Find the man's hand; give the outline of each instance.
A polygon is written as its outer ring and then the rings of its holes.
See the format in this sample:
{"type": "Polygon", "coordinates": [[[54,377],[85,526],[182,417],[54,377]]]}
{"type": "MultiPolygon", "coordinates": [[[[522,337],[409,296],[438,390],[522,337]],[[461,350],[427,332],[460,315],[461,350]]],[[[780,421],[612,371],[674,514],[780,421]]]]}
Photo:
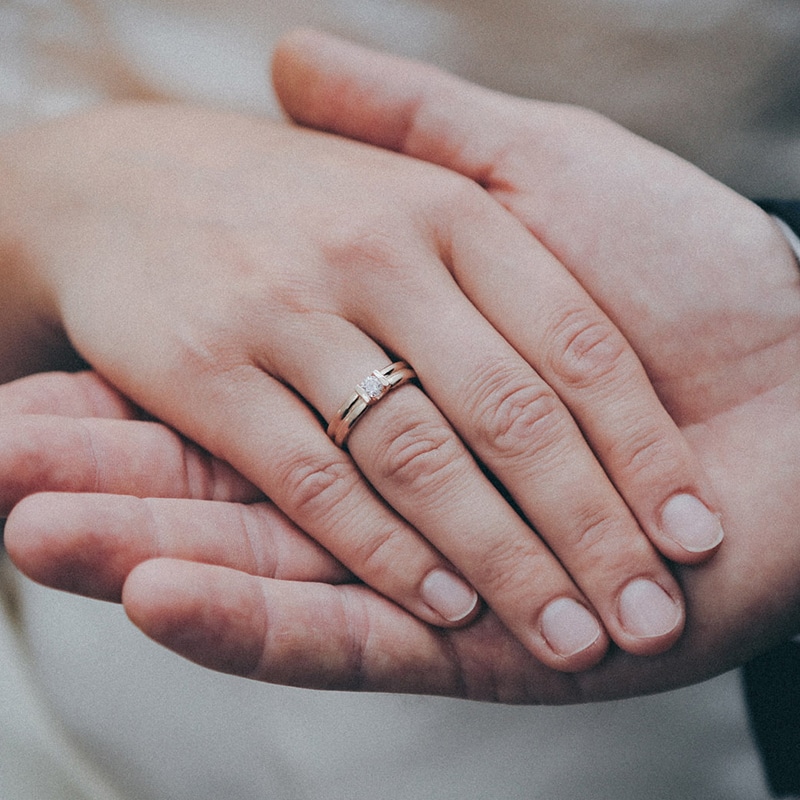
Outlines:
{"type": "MultiPolygon", "coordinates": [[[[740,663],[800,627],[800,494],[796,490],[800,461],[800,292],[796,261],[775,226],[758,208],[682,161],[587,111],[511,99],[471,86],[428,68],[373,54],[310,34],[301,34],[283,44],[275,63],[275,80],[281,99],[297,121],[359,138],[446,166],[478,181],[564,263],[618,325],[639,354],[658,393],[710,475],[726,528],[728,543],[711,563],[676,573],[690,601],[686,635],[671,652],[642,660],[615,651],[588,674],[566,678],[542,668],[521,651],[491,613],[464,631],[436,632],[361,588],[259,582],[209,568],[158,562],[135,570],[126,587],[127,607],[143,629],[206,664],[210,645],[236,608],[253,608],[252,619],[235,639],[250,646],[243,670],[256,677],[314,685],[425,692],[517,701],[568,701],[614,697],[658,690],[702,679],[740,663]],[[164,616],[168,585],[179,585],[186,598],[182,613],[164,616]],[[194,633],[190,646],[175,637],[188,629],[194,633]],[[218,590],[210,602],[203,586],[218,590]]],[[[521,263],[515,278],[497,288],[497,303],[508,309],[504,333],[518,348],[524,348],[528,318],[507,299],[530,279],[521,263]]],[[[634,466],[646,474],[656,452],[644,450],[634,466]]],[[[467,272],[456,274],[466,291],[474,290],[467,272]]]]}
{"type": "MultiPolygon", "coordinates": [[[[800,499],[795,489],[800,469],[800,282],[796,261],[776,226],[757,207],[680,159],[586,110],[511,98],[476,87],[425,66],[369,52],[317,34],[300,33],[286,40],[274,60],[275,86],[287,110],[298,122],[377,144],[453,169],[480,183],[560,259],[615,322],[641,358],[657,392],[712,477],[728,537],[727,545],[711,565],[678,573],[690,600],[690,625],[680,650],[671,656],[677,681],[690,680],[731,665],[800,626],[800,499]]],[[[525,336],[524,316],[508,313],[505,335],[519,347],[525,336]]],[[[646,450],[635,466],[646,473],[649,467],[646,450]]]]}
{"type": "Polygon", "coordinates": [[[0,387],[0,517],[15,509],[4,540],[16,563],[32,577],[55,588],[119,602],[125,578],[138,563],[161,556],[228,566],[256,575],[289,580],[343,581],[352,579],[348,572],[318,545],[301,532],[254,487],[232,469],[158,422],[142,419],[141,412],[93,372],[73,374],[57,373],[31,376],[0,387]]]}

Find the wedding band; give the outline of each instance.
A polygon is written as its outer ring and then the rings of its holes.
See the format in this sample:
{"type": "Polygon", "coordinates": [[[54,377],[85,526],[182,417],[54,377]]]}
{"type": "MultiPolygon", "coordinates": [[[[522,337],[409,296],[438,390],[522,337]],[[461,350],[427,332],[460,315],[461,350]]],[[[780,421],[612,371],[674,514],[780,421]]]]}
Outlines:
{"type": "Polygon", "coordinates": [[[337,446],[344,448],[348,436],[365,411],[380,400],[392,389],[417,377],[414,371],[405,361],[397,361],[380,370],[375,370],[355,387],[355,391],[338,410],[327,427],[327,433],[337,446]]]}

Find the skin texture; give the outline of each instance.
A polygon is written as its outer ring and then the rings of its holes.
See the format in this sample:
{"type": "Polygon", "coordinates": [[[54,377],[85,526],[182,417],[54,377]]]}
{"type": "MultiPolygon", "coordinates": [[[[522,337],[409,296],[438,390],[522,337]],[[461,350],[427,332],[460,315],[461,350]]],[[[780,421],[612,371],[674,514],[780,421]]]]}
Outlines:
{"type": "MultiPolygon", "coordinates": [[[[775,495],[768,475],[757,503],[745,488],[752,463],[780,463],[771,437],[746,442],[758,454],[728,476],[720,469],[720,481],[740,503],[727,506],[745,520],[745,527],[733,526],[735,545],[725,547],[707,567],[683,569],[679,577],[692,605],[686,634],[670,653],[642,660],[614,650],[600,666],[576,676],[545,668],[523,649],[490,611],[466,629],[445,632],[422,623],[364,586],[354,584],[346,571],[260,497],[255,489],[161,424],[140,420],[137,410],[94,374],[34,376],[0,387],[0,439],[6,459],[24,451],[16,444],[21,424],[27,434],[26,462],[39,464],[36,472],[20,473],[0,463],[0,496],[5,506],[16,504],[6,526],[6,545],[15,562],[32,577],[54,587],[111,600],[124,599],[130,617],[155,639],[208,667],[263,680],[324,688],[432,693],[506,702],[545,703],[580,702],[647,692],[701,679],[743,660],[797,624],[796,583],[785,563],[795,557],[788,516],[780,515],[749,537],[746,524],[773,507],[787,509],[791,494],[775,495]],[[128,468],[130,455],[138,462],[161,463],[159,474],[128,468]],[[74,422],[90,447],[75,448],[74,422]],[[69,490],[68,494],[36,494],[15,502],[33,490],[69,490]],[[764,581],[748,580],[757,569],[764,581]],[[128,496],[97,492],[125,490],[128,496]],[[65,477],[63,463],[74,465],[65,477]]],[[[732,418],[768,421],[772,409],[756,403],[732,418]]],[[[737,441],[735,430],[723,439],[737,441]]]]}
{"type": "Polygon", "coordinates": [[[467,177],[384,150],[283,124],[186,107],[144,105],[108,108],[55,123],[5,142],[1,206],[9,274],[31,277],[20,296],[40,325],[66,338],[101,375],[141,407],[234,468],[359,578],[428,623],[445,627],[468,622],[478,610],[472,585],[529,652],[554,669],[581,670],[601,660],[610,642],[639,655],[662,652],[678,640],[685,620],[681,591],[659,552],[678,562],[695,563],[714,553],[718,540],[698,550],[683,547],[663,530],[661,510],[674,495],[698,497],[713,511],[717,501],[685,440],[656,397],[641,364],[618,330],[557,259],[509,213],[467,177]],[[323,427],[360,379],[399,356],[414,365],[420,385],[402,385],[366,414],[343,451],[330,442],[323,427]],[[502,493],[471,454],[503,484],[502,493]]]}
{"type": "Polygon", "coordinates": [[[142,418],[141,412],[93,372],[37,374],[0,386],[0,473],[0,515],[5,516],[16,506],[14,521],[10,524],[5,541],[20,567],[45,585],[119,603],[124,580],[135,565],[164,554],[193,561],[230,566],[259,575],[290,580],[353,581],[353,576],[316,543],[300,531],[252,485],[229,467],[158,422],[142,418]]]}
{"type": "MultiPolygon", "coordinates": [[[[642,659],[613,648],[600,665],[576,676],[554,670],[533,659],[490,610],[464,630],[441,630],[427,625],[362,585],[272,580],[235,567],[189,562],[163,548],[162,559],[140,563],[126,578],[121,596],[132,619],[159,642],[204,665],[257,679],[316,687],[430,693],[508,702],[579,702],[655,691],[702,679],[734,666],[800,627],[797,531],[800,509],[795,487],[800,457],[800,388],[796,369],[800,348],[800,292],[794,258],[771,221],[758,209],[683,162],[585,111],[513,100],[472,87],[432,71],[304,33],[286,42],[275,63],[276,85],[288,110],[299,120],[434,160],[476,179],[558,257],[597,300],[632,343],[656,389],[706,471],[726,528],[726,544],[708,564],[676,569],[690,609],[685,633],[669,652],[642,659]]],[[[46,531],[28,535],[51,499],[39,496],[18,505],[8,522],[9,549],[18,562],[32,552],[28,570],[47,559],[30,542],[47,543],[46,531]]],[[[77,497],[76,519],[92,514],[88,499],[77,497]]]]}

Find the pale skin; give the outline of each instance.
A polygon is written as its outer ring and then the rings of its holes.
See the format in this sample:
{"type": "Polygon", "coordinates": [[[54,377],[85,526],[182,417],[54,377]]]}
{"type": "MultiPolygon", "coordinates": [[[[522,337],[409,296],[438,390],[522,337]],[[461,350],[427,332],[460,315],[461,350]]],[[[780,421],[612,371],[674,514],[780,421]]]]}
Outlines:
{"type": "MultiPolygon", "coordinates": [[[[0,217],[8,304],[20,310],[10,323],[3,358],[7,378],[57,360],[68,342],[119,391],[238,471],[359,578],[424,621],[442,627],[468,623],[479,611],[475,589],[531,655],[555,670],[582,671],[601,660],[611,643],[639,656],[664,652],[679,638],[686,618],[680,588],[660,554],[681,563],[697,563],[711,556],[722,539],[715,494],[687,443],[661,404],[632,348],[577,281],[515,218],[466,177],[377,148],[282,124],[188,107],[143,105],[101,109],[15,136],[4,143],[0,217]],[[342,452],[326,436],[324,426],[360,379],[399,356],[414,366],[422,388],[405,384],[368,411],[342,452]],[[480,469],[472,453],[502,482],[524,519],[480,469]]],[[[12,517],[8,541],[18,542],[12,517]]]]}
{"type": "MultiPolygon", "coordinates": [[[[725,520],[727,544],[708,565],[677,570],[691,610],[685,634],[671,652],[641,660],[616,649],[592,671],[570,677],[543,666],[519,645],[491,611],[463,630],[437,631],[363,586],[328,584],[320,566],[319,582],[301,583],[259,577],[249,564],[217,566],[186,561],[189,542],[161,545],[162,526],[156,524],[158,555],[177,558],[148,561],[111,581],[134,621],[155,639],[200,663],[253,678],[308,686],[430,693],[519,702],[565,702],[637,694],[699,680],[739,663],[800,628],[800,552],[796,540],[800,504],[795,487],[800,458],[800,291],[795,260],[773,223],[755,207],[676,158],[585,112],[503,98],[432,71],[306,34],[285,43],[276,63],[276,83],[289,111],[304,122],[396,147],[476,177],[559,257],[606,310],[638,352],[659,394],[709,475],[725,520]],[[340,105],[327,102],[335,85],[340,105]]],[[[47,580],[54,563],[70,563],[90,532],[101,540],[114,504],[108,497],[48,495],[21,503],[8,522],[10,550],[28,571],[47,580]],[[65,520],[66,541],[52,519],[65,520]]],[[[136,525],[112,542],[119,554],[134,552],[130,565],[153,555],[151,544],[138,545],[136,525]]],[[[42,475],[19,492],[58,487],[42,475]]],[[[190,515],[202,507],[189,503],[180,513],[190,515]]],[[[75,589],[91,592],[95,577],[75,589]]]]}

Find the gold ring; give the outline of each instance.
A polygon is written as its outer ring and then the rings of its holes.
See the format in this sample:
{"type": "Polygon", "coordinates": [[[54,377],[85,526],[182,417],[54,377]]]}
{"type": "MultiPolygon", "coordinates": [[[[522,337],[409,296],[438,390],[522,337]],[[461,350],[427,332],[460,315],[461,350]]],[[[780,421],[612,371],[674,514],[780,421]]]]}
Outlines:
{"type": "Polygon", "coordinates": [[[327,433],[337,446],[344,448],[348,436],[365,411],[380,400],[392,389],[417,377],[414,371],[405,361],[397,361],[380,370],[375,370],[355,387],[355,391],[338,410],[327,427],[327,433]]]}

